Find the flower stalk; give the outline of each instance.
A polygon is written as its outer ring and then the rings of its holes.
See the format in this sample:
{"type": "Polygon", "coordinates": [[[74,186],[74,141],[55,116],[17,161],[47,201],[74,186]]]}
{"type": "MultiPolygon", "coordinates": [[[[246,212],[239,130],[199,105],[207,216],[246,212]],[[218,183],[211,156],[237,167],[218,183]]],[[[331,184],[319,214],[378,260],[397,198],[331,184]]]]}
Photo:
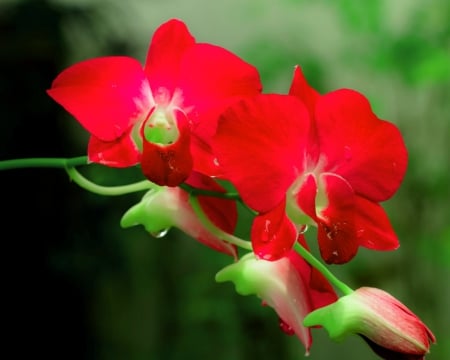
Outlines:
{"type": "Polygon", "coordinates": [[[190,195],[189,202],[193,209],[196,215],[199,219],[205,228],[217,237],[224,241],[228,242],[241,248],[252,251],[252,246],[250,242],[239,238],[233,235],[227,233],[223,231],[214,225],[207,217],[203,211],[198,200],[197,196],[190,195]]]}
{"type": "Polygon", "coordinates": [[[84,165],[88,165],[87,156],[79,156],[81,157],[67,158],[32,158],[18,159],[6,160],[0,161],[0,170],[4,170],[24,168],[65,168],[79,166],[84,165]]]}
{"type": "Polygon", "coordinates": [[[351,288],[336,277],[332,272],[307,250],[307,249],[297,242],[294,246],[294,249],[312,266],[316,269],[331,283],[345,295],[350,295],[354,290],[351,288]]]}
{"type": "Polygon", "coordinates": [[[73,181],[78,185],[86,190],[100,195],[109,196],[118,196],[140,191],[143,191],[151,189],[155,189],[159,187],[158,185],[154,184],[147,180],[145,180],[131,184],[118,186],[102,186],[95,183],[89,180],[82,175],[73,167],[67,167],[66,171],[71,179],[73,181]]]}

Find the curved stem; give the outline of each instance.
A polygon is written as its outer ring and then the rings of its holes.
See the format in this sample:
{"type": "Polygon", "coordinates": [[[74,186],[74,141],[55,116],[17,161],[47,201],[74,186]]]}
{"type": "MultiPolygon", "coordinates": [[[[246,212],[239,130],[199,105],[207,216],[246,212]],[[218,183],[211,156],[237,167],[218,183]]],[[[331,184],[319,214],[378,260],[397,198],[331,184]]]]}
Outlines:
{"type": "Polygon", "coordinates": [[[71,167],[67,167],[66,171],[71,179],[77,184],[81,187],[91,192],[102,195],[111,196],[116,196],[150,189],[159,187],[147,180],[144,180],[133,184],[118,186],[102,186],[94,183],[87,179],[78,172],[75,168],[71,167]]]}
{"type": "Polygon", "coordinates": [[[317,259],[305,248],[300,244],[297,241],[294,247],[297,252],[312,266],[316,269],[329,281],[345,295],[347,295],[353,292],[351,288],[340,280],[333,274],[332,274],[330,270],[317,259]]]}
{"type": "Polygon", "coordinates": [[[199,202],[197,198],[191,194],[190,194],[189,198],[189,202],[198,218],[206,229],[221,240],[226,241],[232,244],[237,246],[248,250],[252,250],[252,246],[250,242],[239,238],[233,235],[226,233],[211,222],[202,209],[199,202]]]}
{"type": "Polygon", "coordinates": [[[0,170],[16,169],[21,168],[34,168],[38,167],[43,168],[64,168],[77,166],[82,165],[87,165],[88,161],[87,156],[79,156],[81,157],[69,158],[30,158],[20,159],[6,160],[0,161],[0,170]]]}

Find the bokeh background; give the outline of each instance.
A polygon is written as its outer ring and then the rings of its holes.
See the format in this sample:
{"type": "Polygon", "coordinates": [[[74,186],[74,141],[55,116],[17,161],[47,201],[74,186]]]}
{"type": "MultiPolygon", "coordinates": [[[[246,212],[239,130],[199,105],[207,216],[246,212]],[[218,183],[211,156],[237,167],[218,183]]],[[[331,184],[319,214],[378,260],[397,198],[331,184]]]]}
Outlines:
{"type": "MultiPolygon", "coordinates": [[[[150,36],[159,25],[174,16],[185,21],[198,40],[222,45],[258,67],[267,92],[287,92],[294,65],[301,64],[310,82],[322,92],[347,87],[362,91],[370,100],[378,115],[397,124],[403,133],[410,157],[407,175],[398,193],[384,205],[401,240],[400,250],[388,253],[360,251],[354,260],[345,266],[331,268],[353,288],[365,285],[383,288],[404,302],[431,327],[438,339],[427,360],[450,360],[450,150],[450,3],[446,0],[335,0],[226,0],[96,0],[24,1],[0,0],[0,160],[30,157],[73,157],[86,154],[87,132],[44,93],[55,76],[64,68],[80,60],[105,55],[130,55],[144,62],[150,36]]],[[[166,237],[155,240],[140,227],[122,230],[118,224],[123,213],[142,197],[141,193],[112,198],[91,194],[71,183],[62,169],[19,169],[0,173],[2,261],[2,351],[16,359],[31,355],[48,359],[142,360],[215,359],[302,359],[305,351],[298,340],[279,331],[276,314],[256,298],[237,295],[231,284],[215,284],[213,275],[231,261],[172,229],[166,237]]],[[[316,329],[310,359],[378,359],[356,335],[339,344],[329,340],[324,330],[316,329]]],[[[117,171],[94,165],[82,169],[84,174],[103,185],[125,184],[141,178],[137,169],[117,171]]],[[[245,234],[249,227],[245,216],[237,232],[245,234]]]]}

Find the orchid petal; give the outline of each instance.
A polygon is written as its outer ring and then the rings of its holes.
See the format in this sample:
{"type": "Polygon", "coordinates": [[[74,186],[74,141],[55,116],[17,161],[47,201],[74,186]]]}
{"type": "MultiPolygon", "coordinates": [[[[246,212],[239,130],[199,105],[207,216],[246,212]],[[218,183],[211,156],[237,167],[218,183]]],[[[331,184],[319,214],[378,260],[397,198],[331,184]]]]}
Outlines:
{"type": "Polygon", "coordinates": [[[373,201],[383,201],[392,196],[399,186],[405,174],[407,163],[407,152],[401,134],[395,125],[386,121],[378,119],[372,111],[368,100],[361,94],[352,90],[343,89],[325,95],[317,101],[316,122],[320,145],[320,150],[326,162],[325,170],[339,174],[350,183],[355,192],[373,201]]]}
{"type": "MultiPolygon", "coordinates": [[[[200,205],[205,213],[212,223],[224,231],[230,234],[234,233],[236,227],[238,216],[236,202],[233,200],[225,199],[209,196],[203,196],[199,195],[198,198],[200,205]]],[[[227,191],[211,178],[196,172],[191,172],[190,176],[185,182],[196,189],[215,191],[223,193],[227,191]]]]}
{"type": "Polygon", "coordinates": [[[211,176],[217,176],[220,172],[211,149],[211,138],[215,133],[219,117],[226,107],[231,105],[243,97],[255,95],[261,92],[262,86],[257,69],[224,48],[209,44],[197,44],[186,52],[181,65],[179,86],[182,91],[183,106],[187,109],[192,109],[188,114],[193,126],[192,130],[193,136],[191,145],[194,156],[194,168],[198,171],[205,173],[211,176]]]}
{"type": "Polygon", "coordinates": [[[399,242],[396,234],[385,211],[381,205],[372,202],[360,196],[355,196],[355,217],[356,235],[360,245],[370,249],[385,251],[398,249],[399,245],[399,242]]]}
{"type": "Polygon", "coordinates": [[[146,77],[141,65],[137,60],[127,57],[103,57],[94,59],[83,61],[72,66],[61,72],[53,82],[51,88],[46,92],[76,118],[86,130],[99,139],[106,142],[118,140],[136,120],[150,109],[150,100],[151,96],[146,77]]]}
{"type": "Polygon", "coordinates": [[[254,66],[246,62],[234,54],[223,48],[215,45],[214,44],[197,44],[186,51],[180,66],[180,87],[183,91],[184,106],[189,107],[194,106],[197,112],[201,113],[219,105],[223,107],[229,105],[241,97],[255,95],[261,92],[262,87],[258,71],[254,66]]]}
{"type": "Polygon", "coordinates": [[[93,136],[90,137],[88,148],[88,155],[89,161],[112,167],[117,167],[119,168],[133,166],[139,163],[140,159],[140,153],[136,145],[127,132],[123,136],[114,141],[108,142],[103,141],[93,136]]]}
{"type": "Polygon", "coordinates": [[[289,94],[298,97],[305,104],[309,112],[311,117],[313,117],[315,113],[315,109],[316,103],[320,96],[319,92],[310,86],[307,81],[302,70],[299,66],[295,66],[294,73],[291,85],[289,90],[289,94]]]}
{"type": "MultiPolygon", "coordinates": [[[[177,124],[179,135],[175,142],[171,144],[160,144],[148,141],[143,135],[143,148],[141,160],[141,165],[143,173],[149,180],[159,185],[172,186],[177,186],[187,179],[192,170],[192,158],[190,152],[190,128],[184,113],[175,110],[174,115],[177,119],[177,124]]],[[[144,131],[144,125],[140,131],[144,131]]]]}
{"type": "Polygon", "coordinates": [[[316,178],[315,178],[314,174],[310,173],[305,175],[305,177],[300,187],[296,196],[297,203],[301,210],[312,219],[317,222],[316,207],[316,196],[318,191],[316,178]]]}
{"type": "MultiPolygon", "coordinates": [[[[321,273],[310,265],[295,251],[290,251],[287,256],[292,264],[303,279],[304,283],[309,284],[309,295],[314,309],[328,305],[336,301],[338,297],[332,286],[321,273]]],[[[300,241],[303,246],[307,247],[304,241],[300,241]]]]}
{"type": "Polygon", "coordinates": [[[154,34],[150,44],[145,65],[145,72],[149,80],[152,90],[157,94],[162,89],[168,90],[168,100],[174,92],[177,85],[180,71],[180,63],[186,51],[195,44],[195,39],[190,33],[187,27],[182,21],[176,19],[172,19],[158,27],[154,34]]]}
{"type": "Polygon", "coordinates": [[[297,237],[297,232],[295,226],[287,216],[285,212],[285,200],[269,212],[256,216],[253,222],[251,230],[251,238],[254,252],[258,258],[259,258],[271,261],[277,260],[286,255],[287,252],[291,249],[295,242],[297,237]]]}
{"type": "MultiPolygon", "coordinates": [[[[300,67],[296,66],[294,70],[294,74],[289,92],[289,94],[297,97],[304,103],[308,110],[311,119],[313,120],[315,116],[315,110],[316,104],[320,97],[319,92],[309,85],[300,67]]],[[[317,127],[315,121],[311,121],[308,146],[308,159],[311,164],[317,163],[320,154],[320,150],[317,138],[317,127]]]]}
{"type": "Polygon", "coordinates": [[[217,159],[207,139],[201,136],[193,130],[191,134],[191,148],[190,148],[192,156],[194,162],[193,166],[193,170],[209,176],[219,178],[223,178],[223,172],[222,168],[218,165],[217,159]]]}
{"type": "Polygon", "coordinates": [[[213,149],[223,170],[224,177],[230,180],[240,193],[244,202],[254,209],[261,212],[267,212],[280,203],[285,196],[287,190],[298,174],[302,172],[304,168],[305,148],[309,123],[309,119],[306,109],[302,103],[294,97],[285,95],[257,95],[257,96],[243,100],[229,108],[223,115],[219,122],[216,135],[213,141],[213,149]]]}
{"type": "Polygon", "coordinates": [[[356,255],[358,248],[358,243],[355,230],[355,196],[353,191],[349,184],[342,178],[333,174],[324,173],[320,175],[320,184],[319,188],[324,188],[325,194],[328,201],[327,205],[318,213],[318,237],[320,252],[323,259],[328,263],[340,264],[345,263],[352,259],[356,255]]]}

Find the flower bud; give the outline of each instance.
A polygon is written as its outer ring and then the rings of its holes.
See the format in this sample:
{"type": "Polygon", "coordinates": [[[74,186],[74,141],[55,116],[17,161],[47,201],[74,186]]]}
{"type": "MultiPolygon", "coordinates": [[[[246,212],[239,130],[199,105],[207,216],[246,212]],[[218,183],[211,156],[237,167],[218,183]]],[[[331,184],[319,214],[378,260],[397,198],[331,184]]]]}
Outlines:
{"type": "Polygon", "coordinates": [[[332,303],[337,297],[334,291],[326,280],[318,274],[313,274],[313,270],[296,252],[291,250],[283,258],[273,261],[269,261],[257,258],[254,253],[247,254],[238,261],[222,269],[216,276],[216,282],[230,281],[234,283],[236,291],[242,295],[255,295],[262,299],[264,305],[272,307],[280,318],[280,328],[288,334],[295,334],[304,345],[308,355],[312,342],[311,331],[302,324],[305,315],[318,307],[332,303]]]}
{"type": "Polygon", "coordinates": [[[334,303],[322,308],[318,309],[306,316],[303,324],[308,327],[320,325],[327,330],[331,338],[338,341],[343,340],[348,334],[359,334],[365,339],[376,353],[386,359],[413,359],[417,360],[424,359],[425,354],[429,352],[430,344],[435,342],[435,337],[429,328],[413,313],[406,306],[389,294],[382,290],[368,287],[362,287],[352,293],[341,298],[334,303]]]}
{"type": "MultiPolygon", "coordinates": [[[[232,256],[237,257],[236,247],[224,241],[207,229],[195,213],[189,201],[189,194],[185,191],[178,187],[169,187],[163,186],[152,189],[145,195],[140,202],[129,209],[123,216],[121,220],[121,227],[126,228],[137,225],[143,225],[148,232],[156,237],[163,237],[171,227],[176,227],[199,242],[215,250],[232,256]]],[[[230,200],[211,197],[199,197],[199,202],[207,218],[216,226],[223,231],[229,233],[233,233],[236,223],[236,208],[234,202],[230,200]]],[[[199,188],[211,189],[216,191],[220,189],[217,184],[213,184],[211,180],[198,174],[191,174],[189,182],[199,188]]]]}

